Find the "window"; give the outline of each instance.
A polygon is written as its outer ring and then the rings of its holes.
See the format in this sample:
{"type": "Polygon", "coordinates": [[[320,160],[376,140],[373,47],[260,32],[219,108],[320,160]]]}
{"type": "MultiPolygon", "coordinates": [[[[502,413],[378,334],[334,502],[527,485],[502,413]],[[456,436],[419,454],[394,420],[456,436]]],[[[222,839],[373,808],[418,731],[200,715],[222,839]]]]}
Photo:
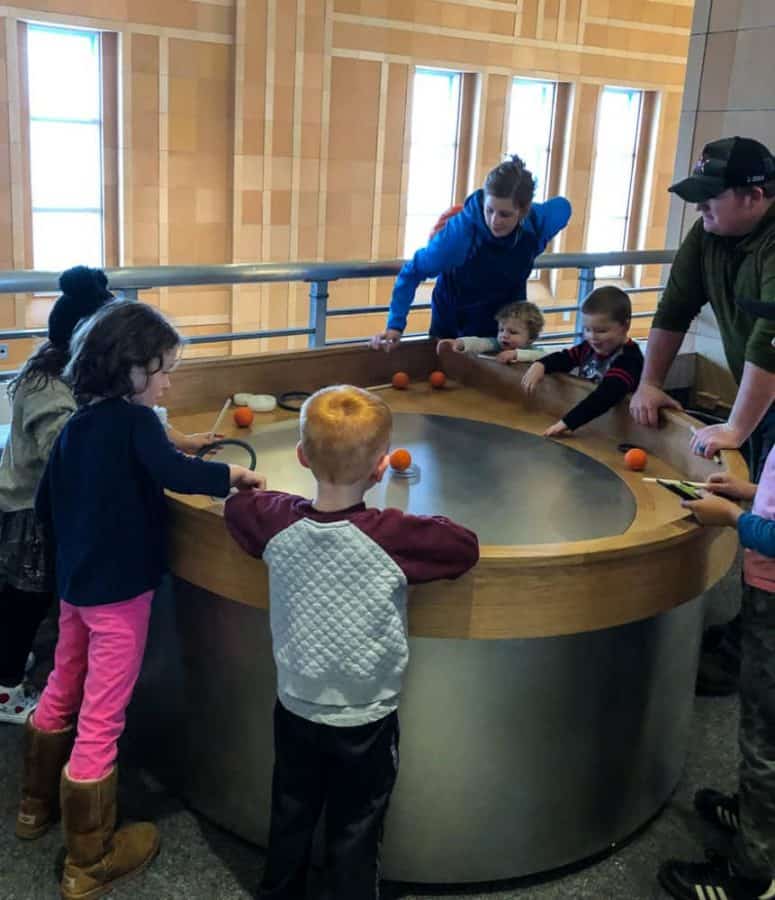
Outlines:
{"type": "Polygon", "coordinates": [[[27,32],[28,80],[30,120],[30,165],[32,208],[33,264],[36,269],[60,271],[78,263],[99,266],[104,265],[103,214],[101,76],[98,32],[30,25],[27,32]]]}
{"type": "MultiPolygon", "coordinates": [[[[589,220],[586,247],[588,252],[609,252],[623,250],[626,246],[641,115],[643,95],[641,91],[606,86],[600,96],[589,220]]],[[[599,267],[596,274],[598,278],[620,278],[623,274],[620,266],[599,267]]]]}
{"type": "Polygon", "coordinates": [[[546,199],[548,188],[550,157],[553,133],[557,87],[556,83],[525,78],[515,77],[512,82],[506,153],[519,155],[536,180],[535,200],[540,203],[546,199]]]}
{"type": "Polygon", "coordinates": [[[429,234],[439,216],[453,203],[456,165],[459,137],[459,114],[461,87],[461,74],[449,71],[416,68],[414,78],[409,165],[409,179],[404,248],[404,257],[411,257],[416,250],[427,243],[429,234]]]}

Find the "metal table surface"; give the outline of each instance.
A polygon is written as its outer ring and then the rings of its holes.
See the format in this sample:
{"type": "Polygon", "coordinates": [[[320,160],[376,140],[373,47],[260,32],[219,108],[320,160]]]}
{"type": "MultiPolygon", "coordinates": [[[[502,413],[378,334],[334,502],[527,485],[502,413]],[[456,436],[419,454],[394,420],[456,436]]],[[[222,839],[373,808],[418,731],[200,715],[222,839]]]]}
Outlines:
{"type": "MultiPolygon", "coordinates": [[[[388,470],[384,478],[365,495],[367,505],[398,508],[410,513],[444,515],[476,531],[481,543],[519,545],[583,540],[622,534],[631,525],[636,513],[636,500],[625,483],[611,469],[571,447],[522,431],[491,423],[441,415],[394,413],[392,448],[406,447],[413,458],[410,477],[388,470]]],[[[298,419],[262,426],[254,433],[238,437],[256,449],[258,470],[267,476],[269,488],[312,497],[316,489],[312,473],[298,463],[294,450],[299,434],[298,419]]],[[[215,456],[216,460],[245,464],[246,454],[239,447],[222,447],[215,456]]]]}

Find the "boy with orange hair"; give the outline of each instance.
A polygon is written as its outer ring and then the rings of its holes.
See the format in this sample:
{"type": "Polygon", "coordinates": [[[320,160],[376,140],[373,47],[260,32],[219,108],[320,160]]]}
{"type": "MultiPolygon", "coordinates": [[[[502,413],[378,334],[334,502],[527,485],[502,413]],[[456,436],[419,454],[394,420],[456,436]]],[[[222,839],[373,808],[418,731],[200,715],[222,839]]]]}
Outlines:
{"type": "Polygon", "coordinates": [[[250,554],[264,559],[269,569],[271,627],[279,693],[274,715],[275,760],[268,855],[260,897],[275,900],[295,900],[304,896],[312,838],[321,811],[326,804],[326,878],[330,895],[338,900],[368,900],[379,897],[379,851],[383,821],[397,774],[399,737],[397,710],[408,653],[406,610],[408,584],[461,576],[478,561],[478,542],[475,534],[443,517],[410,515],[396,509],[366,508],[363,494],[382,478],[387,467],[392,415],[382,398],[356,387],[341,385],[318,390],[302,407],[298,461],[313,472],[318,487],[313,500],[269,490],[227,500],[225,519],[233,538],[250,554]]]}

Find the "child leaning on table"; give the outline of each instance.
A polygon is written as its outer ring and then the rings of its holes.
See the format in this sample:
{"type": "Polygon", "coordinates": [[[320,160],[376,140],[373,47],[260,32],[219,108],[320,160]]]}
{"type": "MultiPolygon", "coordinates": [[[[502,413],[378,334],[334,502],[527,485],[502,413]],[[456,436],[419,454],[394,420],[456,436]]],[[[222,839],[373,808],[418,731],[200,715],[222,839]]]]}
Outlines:
{"type": "Polygon", "coordinates": [[[557,372],[574,373],[595,383],[597,388],[543,433],[545,437],[559,437],[578,428],[605,413],[625,396],[635,390],[639,382],[643,366],[643,356],[637,344],[628,337],[632,313],[630,299],[625,292],[614,286],[605,286],[593,290],[584,301],[581,307],[584,341],[564,350],[544,356],[530,367],[523,377],[522,388],[531,395],[545,375],[557,372]]]}
{"type": "Polygon", "coordinates": [[[516,301],[500,308],[495,316],[498,326],[497,337],[482,337],[466,336],[453,339],[441,339],[437,345],[437,353],[444,346],[449,346],[456,352],[474,355],[496,353],[495,360],[503,364],[534,361],[546,355],[546,351],[530,348],[539,335],[544,326],[544,318],[539,308],[529,301],[516,301]]]}
{"type": "Polygon", "coordinates": [[[397,711],[409,651],[406,620],[407,585],[461,576],[479,560],[476,534],[442,516],[419,516],[365,506],[363,494],[385,475],[393,416],[383,399],[360,388],[340,384],[317,391],[302,407],[297,457],[302,466],[310,468],[317,484],[314,500],[269,490],[231,497],[225,505],[225,522],[236,542],[251,555],[264,559],[269,569],[270,622],[278,682],[274,719],[275,755],[268,854],[259,897],[275,900],[295,900],[304,896],[312,838],[321,810],[326,806],[325,875],[330,896],[342,900],[368,900],[379,897],[379,853],[382,825],[397,774],[399,733],[397,711]]]}
{"type": "Polygon", "coordinates": [[[768,455],[759,485],[721,473],[709,476],[709,494],[696,501],[685,501],[681,504],[690,510],[701,524],[736,528],[744,551],[741,626],[742,663],[739,689],[741,713],[738,738],[741,758],[738,793],[727,795],[710,788],[702,789],[695,794],[694,806],[702,818],[734,837],[730,859],[716,859],[708,863],[689,863],[671,860],[663,864],[659,873],[660,881],[673,896],[681,897],[698,883],[710,886],[717,896],[752,898],[775,896],[775,450],[768,455]],[[746,512],[725,497],[753,502],[752,512],[746,512]]]}
{"type": "MultiPolygon", "coordinates": [[[[741,626],[740,721],[738,736],[740,755],[738,794],[727,795],[708,787],[697,792],[693,801],[699,816],[734,837],[729,858],[716,854],[707,862],[693,864],[669,859],[659,870],[659,882],[675,897],[713,896],[733,899],[775,897],[775,448],[767,456],[758,485],[721,473],[708,477],[709,493],[699,500],[682,502],[701,524],[736,528],[744,551],[741,626]],[[726,498],[754,502],[750,513],[726,498]]],[[[747,309],[762,318],[775,319],[775,304],[748,301],[747,309]]]]}

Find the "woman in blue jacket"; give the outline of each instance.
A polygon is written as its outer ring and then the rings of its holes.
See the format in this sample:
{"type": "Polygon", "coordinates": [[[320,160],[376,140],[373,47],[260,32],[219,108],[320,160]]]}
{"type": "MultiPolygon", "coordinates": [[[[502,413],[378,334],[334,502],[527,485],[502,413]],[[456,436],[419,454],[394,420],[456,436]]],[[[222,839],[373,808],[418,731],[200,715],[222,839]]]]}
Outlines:
{"type": "Polygon", "coordinates": [[[370,345],[375,349],[393,350],[399,343],[416,290],[422,281],[438,275],[433,291],[430,333],[435,338],[452,338],[464,335],[495,336],[497,329],[495,312],[507,303],[527,299],[527,282],[535,259],[570,219],[571,205],[565,197],[555,197],[544,203],[533,203],[534,179],[518,156],[514,155],[488,173],[484,186],[468,197],[462,211],[448,220],[445,226],[402,267],[394,285],[386,330],[374,336],[370,345]]]}

